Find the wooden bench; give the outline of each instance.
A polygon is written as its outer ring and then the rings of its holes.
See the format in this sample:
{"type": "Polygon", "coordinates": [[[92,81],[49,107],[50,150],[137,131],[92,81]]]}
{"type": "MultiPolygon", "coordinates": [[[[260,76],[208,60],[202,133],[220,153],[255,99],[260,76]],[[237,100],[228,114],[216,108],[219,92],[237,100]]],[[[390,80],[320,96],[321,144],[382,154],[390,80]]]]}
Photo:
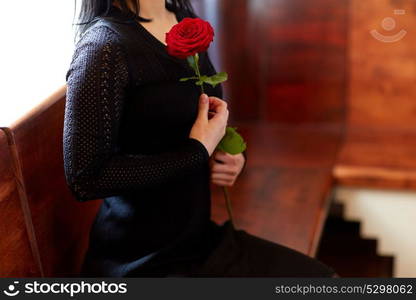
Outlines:
{"type": "MultiPolygon", "coordinates": [[[[318,242],[328,206],[328,197],[331,187],[331,165],[335,157],[339,136],[338,132],[331,129],[297,128],[283,128],[265,124],[244,124],[240,128],[250,145],[248,152],[249,158],[247,168],[239,182],[231,192],[238,226],[254,234],[295,248],[313,256],[318,242]],[[325,148],[320,148],[320,142],[325,143],[325,148]]],[[[76,275],[87,246],[88,232],[100,201],[80,203],[70,194],[64,179],[62,149],[63,117],[65,98],[65,90],[61,89],[49,99],[15,124],[10,128],[20,163],[22,181],[25,193],[20,200],[17,194],[13,198],[17,206],[22,201],[28,207],[31,216],[30,220],[36,242],[33,252],[39,256],[39,260],[44,276],[69,276],[76,275]]],[[[18,210],[9,214],[13,221],[7,225],[15,231],[10,237],[26,245],[25,251],[29,251],[28,238],[23,236],[25,228],[22,219],[18,221],[22,213],[18,210]]],[[[218,189],[214,189],[213,216],[218,223],[224,221],[226,211],[224,206],[222,194],[218,194],[218,189]]],[[[0,250],[7,253],[3,261],[12,265],[18,260],[10,253],[3,239],[0,250]]],[[[39,272],[29,272],[32,268],[29,260],[25,260],[24,268],[26,276],[39,275],[39,272]]],[[[16,276],[23,273],[11,270],[7,273],[1,273],[2,276],[16,276]]],[[[9,151],[3,136],[2,159],[9,151]]],[[[3,178],[7,172],[3,170],[3,178]]]]}
{"type": "MultiPolygon", "coordinates": [[[[238,126],[248,141],[248,157],[247,166],[238,182],[231,190],[231,195],[237,227],[264,238],[288,246],[306,254],[314,256],[317,248],[330,203],[330,197],[333,184],[332,170],[341,138],[341,133],[338,128],[307,127],[303,126],[295,127],[285,127],[267,124],[246,124],[238,126]]],[[[214,188],[213,216],[216,221],[221,222],[227,218],[223,197],[218,188],[214,188]]]]}
{"type": "Polygon", "coordinates": [[[26,197],[18,178],[19,169],[15,162],[12,142],[4,130],[0,130],[0,237],[0,276],[5,277],[18,277],[41,276],[40,263],[36,259],[32,248],[34,235],[29,234],[31,224],[31,220],[26,205],[22,200],[26,197]]]}
{"type": "MultiPolygon", "coordinates": [[[[71,195],[64,178],[62,141],[65,99],[66,87],[63,87],[48,99],[12,125],[9,129],[16,151],[16,155],[19,161],[21,181],[24,191],[16,201],[21,201],[23,206],[27,208],[30,214],[29,222],[36,239],[36,244],[32,240],[32,250],[37,256],[42,269],[42,275],[47,277],[54,276],[69,276],[76,275],[79,271],[83,256],[87,246],[89,229],[101,201],[93,201],[86,203],[77,202],[71,195]]],[[[23,229],[20,223],[11,223],[7,226],[12,226],[16,232],[23,229]]],[[[19,212],[14,212],[8,216],[14,220],[19,220],[19,212]]],[[[2,246],[1,251],[7,251],[9,256],[12,250],[2,246]]],[[[10,257],[9,263],[18,263],[18,259],[10,257]]],[[[14,239],[24,240],[21,236],[13,235],[14,239]]],[[[7,219],[1,219],[1,224],[5,223],[7,219]]],[[[0,274],[4,276],[3,272],[0,268],[0,274]]],[[[31,269],[30,264],[25,267],[31,269]]],[[[13,272],[9,275],[15,276],[13,272]]]]}
{"type": "Polygon", "coordinates": [[[334,169],[333,174],[337,184],[344,186],[367,188],[411,190],[416,190],[416,131],[394,131],[375,129],[364,129],[356,130],[350,129],[346,138],[343,144],[334,169]]]}

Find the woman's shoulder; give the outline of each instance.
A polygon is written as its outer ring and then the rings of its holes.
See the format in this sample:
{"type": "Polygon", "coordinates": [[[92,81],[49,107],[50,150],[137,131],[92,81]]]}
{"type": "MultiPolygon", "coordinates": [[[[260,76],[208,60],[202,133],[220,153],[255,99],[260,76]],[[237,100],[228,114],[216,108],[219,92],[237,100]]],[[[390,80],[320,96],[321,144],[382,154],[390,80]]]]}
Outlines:
{"type": "Polygon", "coordinates": [[[77,41],[75,45],[76,48],[79,48],[85,45],[93,46],[97,48],[103,47],[109,44],[120,44],[120,37],[118,32],[112,28],[103,23],[102,21],[98,20],[90,25],[82,34],[77,41]]]}
{"type": "Polygon", "coordinates": [[[100,59],[103,57],[122,57],[127,58],[127,52],[123,41],[118,31],[113,27],[108,25],[108,22],[100,18],[90,23],[88,27],[76,41],[74,51],[72,57],[72,62],[76,61],[78,57],[82,57],[90,59],[100,59]]]}
{"type": "Polygon", "coordinates": [[[78,41],[78,43],[86,40],[97,39],[109,41],[119,41],[128,34],[128,27],[126,24],[122,24],[115,21],[110,18],[100,17],[95,19],[83,33],[78,41]]]}

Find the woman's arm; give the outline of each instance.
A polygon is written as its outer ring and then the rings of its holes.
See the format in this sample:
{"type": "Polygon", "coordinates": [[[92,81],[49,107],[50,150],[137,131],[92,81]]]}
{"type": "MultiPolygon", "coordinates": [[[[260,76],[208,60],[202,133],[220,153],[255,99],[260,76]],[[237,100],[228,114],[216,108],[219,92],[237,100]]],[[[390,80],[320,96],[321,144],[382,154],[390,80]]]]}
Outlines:
{"type": "Polygon", "coordinates": [[[65,111],[63,148],[65,176],[70,189],[79,201],[83,201],[101,198],[119,194],[129,191],[155,187],[173,180],[177,180],[203,167],[209,161],[209,154],[203,144],[195,139],[189,138],[174,152],[165,153],[151,156],[124,154],[117,151],[117,142],[126,89],[129,79],[126,55],[116,33],[104,26],[98,26],[89,30],[79,42],[67,74],[67,95],[65,111]]]}

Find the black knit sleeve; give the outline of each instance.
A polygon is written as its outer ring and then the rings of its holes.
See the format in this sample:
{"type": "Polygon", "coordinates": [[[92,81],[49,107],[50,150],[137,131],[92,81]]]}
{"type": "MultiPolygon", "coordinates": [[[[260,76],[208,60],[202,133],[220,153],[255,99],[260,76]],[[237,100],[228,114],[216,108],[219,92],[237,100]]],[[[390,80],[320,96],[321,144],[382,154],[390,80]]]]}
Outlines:
{"type": "Polygon", "coordinates": [[[79,201],[83,201],[107,197],[135,190],[155,187],[190,174],[204,166],[208,161],[209,155],[204,145],[195,139],[189,138],[173,152],[168,152],[156,155],[123,154],[118,151],[117,142],[124,102],[129,79],[127,57],[122,44],[118,38],[118,34],[105,26],[91,27],[77,44],[70,66],[66,76],[67,86],[63,139],[64,170],[67,183],[71,191],[79,201]]]}

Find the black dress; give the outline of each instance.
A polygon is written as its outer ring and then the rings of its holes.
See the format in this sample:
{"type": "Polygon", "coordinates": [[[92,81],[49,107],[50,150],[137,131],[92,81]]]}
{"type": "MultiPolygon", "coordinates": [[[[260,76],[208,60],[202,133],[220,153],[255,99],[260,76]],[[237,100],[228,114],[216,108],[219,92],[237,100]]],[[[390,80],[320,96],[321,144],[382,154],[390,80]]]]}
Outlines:
{"type": "MultiPolygon", "coordinates": [[[[287,248],[253,236],[241,230],[235,230],[228,221],[220,226],[210,220],[209,156],[205,147],[198,141],[188,136],[197,114],[199,91],[193,82],[179,82],[179,78],[193,76],[193,71],[185,61],[168,56],[164,45],[137,22],[130,21],[127,15],[113,5],[108,17],[97,18],[78,42],[67,75],[67,94],[63,138],[65,175],[69,187],[79,202],[102,198],[103,201],[90,232],[90,244],[85,258],[81,276],[111,277],[207,276],[212,277],[231,276],[274,276],[332,276],[333,271],[315,260],[287,248]]],[[[203,53],[201,57],[202,74],[213,75],[215,71],[207,54],[203,53]]],[[[207,95],[222,97],[221,86],[214,88],[207,87],[207,95]]],[[[189,15],[184,11],[176,12],[178,21],[189,15]]]]}

